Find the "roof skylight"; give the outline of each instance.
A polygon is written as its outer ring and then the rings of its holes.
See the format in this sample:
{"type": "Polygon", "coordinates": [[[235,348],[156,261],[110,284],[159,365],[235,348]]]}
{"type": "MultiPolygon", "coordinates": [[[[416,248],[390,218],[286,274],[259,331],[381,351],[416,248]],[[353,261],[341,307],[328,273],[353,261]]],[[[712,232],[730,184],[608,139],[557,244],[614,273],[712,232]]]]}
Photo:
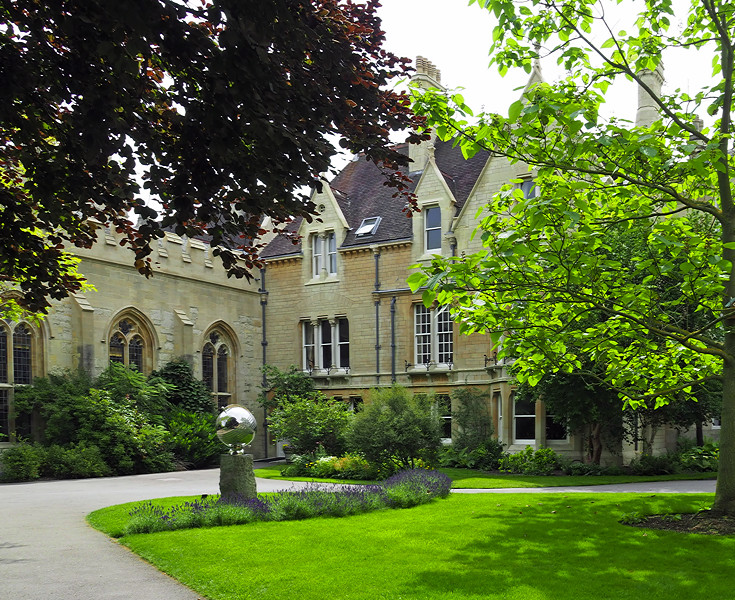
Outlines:
{"type": "Polygon", "coordinates": [[[374,234],[376,231],[381,220],[380,216],[375,217],[370,217],[363,219],[362,223],[355,233],[356,237],[360,237],[374,234]]]}

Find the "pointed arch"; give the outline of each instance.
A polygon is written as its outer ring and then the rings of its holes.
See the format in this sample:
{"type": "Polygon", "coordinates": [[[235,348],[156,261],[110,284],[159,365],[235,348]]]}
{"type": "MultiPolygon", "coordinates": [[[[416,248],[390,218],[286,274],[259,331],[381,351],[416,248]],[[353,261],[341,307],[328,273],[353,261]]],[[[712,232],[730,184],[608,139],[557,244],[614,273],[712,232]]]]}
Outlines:
{"type": "Polygon", "coordinates": [[[0,444],[14,441],[15,436],[14,401],[14,392],[17,387],[32,384],[35,378],[44,375],[43,331],[39,326],[27,321],[13,322],[0,320],[0,444]]]}
{"type": "Polygon", "coordinates": [[[201,353],[201,367],[202,379],[208,387],[213,396],[217,406],[221,408],[229,404],[237,403],[236,389],[237,358],[239,354],[239,344],[234,330],[225,321],[218,321],[211,324],[205,331],[200,343],[201,353]]]}
{"type": "Polygon", "coordinates": [[[106,336],[109,362],[117,362],[136,369],[141,372],[148,374],[153,370],[155,363],[155,351],[158,347],[157,337],[153,326],[149,319],[140,311],[133,307],[128,307],[117,312],[110,322],[106,336]]]}

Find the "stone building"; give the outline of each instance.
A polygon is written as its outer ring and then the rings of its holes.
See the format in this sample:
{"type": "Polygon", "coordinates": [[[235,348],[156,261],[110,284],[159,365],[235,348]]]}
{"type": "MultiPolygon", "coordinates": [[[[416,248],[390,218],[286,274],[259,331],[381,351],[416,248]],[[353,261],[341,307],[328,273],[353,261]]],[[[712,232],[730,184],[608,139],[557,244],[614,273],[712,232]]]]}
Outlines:
{"type": "MultiPolygon", "coordinates": [[[[153,251],[155,276],[145,280],[133,267],[130,252],[120,247],[114,233],[100,228],[98,244],[88,251],[80,251],[80,270],[97,289],[56,302],[48,318],[39,327],[31,323],[0,323],[0,434],[0,447],[13,440],[13,388],[56,369],[84,369],[96,376],[112,361],[133,365],[146,374],[174,358],[183,356],[193,364],[195,374],[207,382],[220,406],[237,402],[249,407],[262,425],[266,417],[256,401],[261,385],[263,363],[286,369],[294,364],[308,374],[326,395],[359,404],[371,388],[399,383],[415,393],[435,393],[445,424],[445,438],[452,438],[450,393],[468,385],[486,393],[497,437],[512,451],[529,446],[546,446],[574,458],[583,457],[583,438],[559,426],[541,403],[516,402],[507,364],[497,360],[488,335],[461,336],[446,309],[426,308],[406,284],[411,265],[426,263],[435,254],[451,255],[480,250],[480,241],[471,239],[477,212],[501,187],[513,181],[525,194],[534,194],[533,173],[526,167],[482,151],[468,161],[451,144],[430,140],[418,146],[402,147],[412,160],[410,176],[420,211],[410,216],[375,165],[358,156],[311,198],[320,212],[312,222],[296,221],[287,228],[301,239],[296,245],[287,236],[276,236],[262,253],[266,265],[255,282],[228,278],[205,242],[167,235],[153,251]]],[[[440,73],[428,60],[418,57],[415,79],[425,86],[441,87],[440,73]]],[[[261,425],[252,449],[256,458],[279,455],[281,450],[261,425]]],[[[639,99],[639,121],[655,118],[655,111],[645,93],[639,99]]],[[[672,434],[663,430],[657,440],[658,450],[672,445],[672,434]]],[[[542,80],[540,69],[535,65],[527,86],[542,80]]],[[[661,87],[662,73],[651,74],[651,85],[661,87]]],[[[622,448],[627,459],[636,449],[622,448]]]]}

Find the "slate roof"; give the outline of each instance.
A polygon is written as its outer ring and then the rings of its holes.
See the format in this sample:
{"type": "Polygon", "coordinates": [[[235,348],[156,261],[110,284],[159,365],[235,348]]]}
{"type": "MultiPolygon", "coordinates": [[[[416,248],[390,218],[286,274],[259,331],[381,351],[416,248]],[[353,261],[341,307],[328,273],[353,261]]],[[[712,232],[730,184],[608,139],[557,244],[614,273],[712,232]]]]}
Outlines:
{"type": "MultiPolygon", "coordinates": [[[[400,197],[392,198],[396,190],[383,184],[387,180],[378,167],[361,156],[349,163],[329,184],[350,228],[340,249],[403,240],[410,240],[412,236],[412,221],[403,210],[405,203],[400,197]],[[358,237],[354,234],[364,219],[379,216],[382,220],[374,234],[358,237]]],[[[480,152],[468,161],[464,159],[459,148],[453,148],[450,142],[436,141],[434,155],[436,164],[456,200],[456,211],[460,210],[466,200],[490,155],[488,152],[480,152]]],[[[272,258],[298,255],[301,251],[301,243],[294,245],[286,236],[277,236],[261,253],[261,258],[272,258]]],[[[410,172],[413,183],[411,187],[413,192],[423,172],[410,172]]],[[[301,224],[300,218],[288,226],[287,230],[296,232],[301,224]]],[[[407,143],[396,148],[403,153],[408,153],[407,143]]]]}

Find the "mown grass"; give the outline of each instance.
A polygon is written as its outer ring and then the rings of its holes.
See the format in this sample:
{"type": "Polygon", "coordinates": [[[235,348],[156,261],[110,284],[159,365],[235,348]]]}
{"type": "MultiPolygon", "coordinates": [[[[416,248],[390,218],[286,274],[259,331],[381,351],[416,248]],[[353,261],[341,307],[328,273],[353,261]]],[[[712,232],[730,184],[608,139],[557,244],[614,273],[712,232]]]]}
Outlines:
{"type": "MultiPolygon", "coordinates": [[[[735,578],[735,538],[685,534],[627,527],[617,522],[626,513],[694,512],[711,502],[711,495],[510,494],[452,495],[447,499],[407,510],[378,512],[340,519],[324,518],[303,521],[255,523],[249,525],[126,536],[120,541],[164,571],[211,600],[238,600],[245,597],[262,600],[382,599],[389,600],[561,600],[587,598],[598,600],[665,600],[684,598],[691,600],[732,597],[732,582],[735,578]]],[[[97,524],[106,517],[97,510],[97,524]]],[[[120,506],[104,510],[118,512],[120,506]]]]}
{"type": "MultiPolygon", "coordinates": [[[[622,475],[618,476],[538,476],[503,474],[490,474],[470,469],[450,468],[440,468],[439,471],[449,476],[453,480],[452,489],[490,489],[580,486],[656,481],[689,480],[695,480],[716,479],[716,473],[692,473],[667,475],[645,476],[622,475]]],[[[314,481],[336,483],[350,483],[354,484],[375,483],[361,480],[343,480],[307,477],[285,477],[279,474],[284,465],[272,465],[255,470],[256,476],[268,479],[294,481],[314,481]]]]}

